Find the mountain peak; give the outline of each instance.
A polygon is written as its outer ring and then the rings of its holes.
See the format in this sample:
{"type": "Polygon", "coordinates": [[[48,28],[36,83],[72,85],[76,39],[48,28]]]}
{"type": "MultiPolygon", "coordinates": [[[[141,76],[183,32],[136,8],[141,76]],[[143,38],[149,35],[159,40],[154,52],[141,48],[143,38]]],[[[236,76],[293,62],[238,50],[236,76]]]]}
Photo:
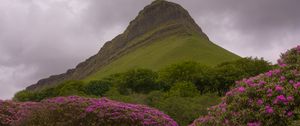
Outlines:
{"type": "Polygon", "coordinates": [[[201,29],[195,22],[188,12],[188,11],[178,4],[171,2],[170,2],[163,0],[155,0],[149,5],[139,12],[138,16],[132,21],[130,23],[125,32],[125,35],[126,33],[129,40],[130,40],[138,36],[157,28],[166,29],[165,26],[174,27],[176,27],[185,28],[180,30],[183,32],[187,32],[190,33],[192,32],[201,34],[203,37],[207,38],[207,36],[203,33],[201,29]]]}
{"type": "MultiPolygon", "coordinates": [[[[125,31],[110,41],[106,42],[97,54],[78,64],[76,68],[70,69],[65,73],[51,76],[47,78],[39,80],[37,83],[27,87],[27,90],[33,90],[40,89],[47,86],[52,86],[57,85],[64,81],[69,80],[78,80],[83,79],[103,69],[120,58],[129,54],[133,52],[141,47],[145,47],[150,45],[162,39],[170,38],[170,36],[179,38],[184,37],[196,36],[201,38],[201,41],[210,42],[207,36],[202,32],[201,28],[197,25],[193,19],[185,9],[178,4],[170,2],[163,0],[156,0],[139,12],[138,16],[133,20],[129,24],[129,25],[125,31]]],[[[186,42],[185,40],[182,41],[186,42]]]]}

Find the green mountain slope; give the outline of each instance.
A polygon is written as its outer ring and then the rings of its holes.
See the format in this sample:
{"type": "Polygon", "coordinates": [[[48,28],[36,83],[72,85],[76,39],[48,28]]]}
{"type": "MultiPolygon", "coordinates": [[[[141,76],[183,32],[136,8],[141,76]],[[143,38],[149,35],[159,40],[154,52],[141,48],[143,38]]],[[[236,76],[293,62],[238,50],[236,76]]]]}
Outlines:
{"type": "Polygon", "coordinates": [[[157,70],[167,65],[184,61],[196,61],[206,65],[215,65],[222,62],[239,59],[240,57],[216,45],[208,40],[197,35],[193,35],[179,36],[174,35],[169,37],[158,40],[149,45],[141,47],[130,53],[114,61],[97,72],[87,77],[86,80],[91,80],[98,79],[104,76],[134,68],[147,68],[157,70]]]}
{"type": "Polygon", "coordinates": [[[161,0],[156,0],[142,10],[135,19],[131,21],[125,31],[110,41],[106,42],[97,54],[78,64],[76,68],[70,69],[65,73],[51,76],[47,78],[39,80],[37,83],[27,87],[27,90],[33,90],[40,89],[44,87],[53,86],[67,80],[80,80],[84,79],[87,80],[98,79],[106,75],[124,71],[128,69],[139,67],[142,68],[148,68],[156,70],[167,65],[188,60],[191,61],[197,61],[209,65],[214,65],[226,61],[234,60],[240,57],[210,42],[207,36],[195,22],[188,12],[178,4],[161,0]]]}

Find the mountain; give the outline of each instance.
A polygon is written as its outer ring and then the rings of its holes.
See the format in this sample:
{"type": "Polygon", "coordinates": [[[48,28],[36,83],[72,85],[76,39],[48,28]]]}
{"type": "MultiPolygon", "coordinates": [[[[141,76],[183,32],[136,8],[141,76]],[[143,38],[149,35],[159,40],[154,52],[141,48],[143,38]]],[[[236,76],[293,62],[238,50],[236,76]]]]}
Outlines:
{"type": "Polygon", "coordinates": [[[80,63],[73,69],[68,70],[67,72],[59,75],[54,75],[38,81],[37,83],[27,87],[27,90],[32,90],[39,89],[46,86],[50,86],[58,84],[66,80],[89,80],[98,79],[106,75],[124,71],[128,69],[139,67],[156,70],[170,64],[188,60],[189,61],[193,60],[208,65],[215,65],[222,62],[238,59],[240,57],[222,48],[211,42],[207,36],[195,22],[186,10],[178,4],[162,0],[156,0],[139,12],[138,16],[132,21],[124,32],[110,41],[106,42],[97,54],[80,63]]]}

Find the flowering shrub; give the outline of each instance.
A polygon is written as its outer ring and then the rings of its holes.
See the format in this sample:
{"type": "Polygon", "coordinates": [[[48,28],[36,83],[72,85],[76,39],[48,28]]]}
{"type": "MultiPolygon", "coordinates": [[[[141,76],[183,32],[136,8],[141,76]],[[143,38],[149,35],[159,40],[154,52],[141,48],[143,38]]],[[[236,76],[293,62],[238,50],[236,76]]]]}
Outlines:
{"type": "Polygon", "coordinates": [[[299,118],[300,94],[300,46],[289,50],[284,54],[282,54],[281,58],[278,62],[280,68],[261,74],[257,76],[242,80],[237,82],[235,87],[225,94],[227,95],[222,98],[222,102],[218,105],[209,108],[209,114],[194,121],[194,123],[190,125],[193,126],[221,125],[228,126],[243,125],[252,126],[270,126],[277,125],[281,126],[290,125],[295,120],[299,118]]]}
{"type": "Polygon", "coordinates": [[[3,126],[20,125],[20,122],[24,121],[24,119],[30,115],[31,115],[31,112],[32,108],[37,108],[38,104],[33,102],[19,103],[11,101],[4,101],[0,100],[0,125],[3,126]]]}
{"type": "Polygon", "coordinates": [[[81,126],[90,125],[129,126],[133,125],[140,126],[177,126],[177,123],[168,116],[158,110],[141,105],[127,104],[106,99],[106,98],[97,99],[91,98],[85,98],[74,96],[67,97],[59,97],[51,99],[44,100],[40,102],[30,102],[18,103],[10,101],[0,101],[0,125],[6,126],[15,125],[29,126],[36,125],[50,126],[55,125],[76,125],[81,126]]]}
{"type": "Polygon", "coordinates": [[[278,61],[278,65],[282,67],[295,67],[293,68],[297,67],[299,68],[300,59],[299,55],[300,51],[300,45],[296,47],[289,50],[285,53],[281,55],[281,57],[278,61]]]}

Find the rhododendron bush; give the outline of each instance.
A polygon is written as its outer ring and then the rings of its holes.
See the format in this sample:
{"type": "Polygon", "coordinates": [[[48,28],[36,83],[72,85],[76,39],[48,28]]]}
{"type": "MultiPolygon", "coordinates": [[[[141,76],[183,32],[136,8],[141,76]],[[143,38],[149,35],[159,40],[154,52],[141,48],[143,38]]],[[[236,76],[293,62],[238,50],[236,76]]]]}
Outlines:
{"type": "Polygon", "coordinates": [[[129,104],[114,101],[104,98],[99,99],[89,98],[85,98],[74,96],[67,97],[59,97],[38,102],[28,102],[18,103],[11,101],[0,101],[0,125],[3,126],[20,126],[25,126],[40,125],[45,126],[62,125],[69,126],[73,125],[84,126],[88,125],[115,126],[133,126],[131,125],[140,126],[177,126],[177,123],[168,116],[158,110],[141,105],[129,104]]]}
{"type": "Polygon", "coordinates": [[[281,57],[278,61],[279,68],[257,76],[242,80],[237,82],[235,87],[230,90],[222,100],[221,104],[209,108],[209,114],[194,121],[194,123],[190,125],[192,126],[222,125],[227,126],[239,125],[256,126],[263,126],[267,125],[272,126],[278,125],[280,126],[291,125],[293,121],[297,120],[299,119],[300,91],[300,46],[297,47],[289,50],[284,54],[283,53],[281,57]]]}

